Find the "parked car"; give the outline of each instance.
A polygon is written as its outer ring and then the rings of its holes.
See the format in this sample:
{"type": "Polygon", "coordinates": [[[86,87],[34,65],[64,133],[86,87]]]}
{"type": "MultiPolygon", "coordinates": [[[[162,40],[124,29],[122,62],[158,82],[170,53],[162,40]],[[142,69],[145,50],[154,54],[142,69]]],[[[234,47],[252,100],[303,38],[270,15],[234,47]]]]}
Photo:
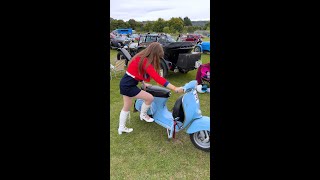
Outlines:
{"type": "Polygon", "coordinates": [[[194,34],[196,35],[200,38],[204,38],[205,37],[201,34],[194,34]]]}
{"type": "Polygon", "coordinates": [[[170,35],[164,34],[159,35],[157,34],[147,34],[145,35],[141,35],[137,45],[132,43],[132,46],[129,45],[127,48],[118,48],[118,53],[117,57],[120,61],[120,59],[126,59],[126,65],[131,59],[134,55],[147,47],[150,43],[154,42],[158,42],[162,45],[164,52],[164,57],[161,61],[161,76],[166,77],[169,70],[176,72],[186,73],[191,70],[197,69],[201,64],[200,60],[201,58],[201,53],[197,52],[192,52],[196,43],[190,42],[176,42],[170,35]]]}
{"type": "Polygon", "coordinates": [[[125,59],[125,65],[128,65],[128,61],[130,61],[126,59],[121,50],[122,48],[127,50],[127,51],[130,55],[132,57],[136,54],[138,53],[138,43],[136,43],[132,41],[133,42],[129,42],[131,43],[125,45],[121,48],[118,48],[117,51],[118,51],[117,56],[117,60],[125,59]]]}
{"type": "Polygon", "coordinates": [[[110,39],[110,47],[111,49],[115,49],[120,48],[132,41],[132,39],[128,38],[125,36],[118,36],[112,39],[110,39]]]}
{"type": "Polygon", "coordinates": [[[128,37],[132,38],[133,38],[133,39],[138,41],[140,37],[141,36],[137,34],[133,34],[128,37]]]}
{"type": "Polygon", "coordinates": [[[132,28],[124,28],[120,29],[117,29],[113,31],[117,34],[125,34],[126,35],[134,33],[133,32],[132,28]]]}
{"type": "Polygon", "coordinates": [[[201,42],[198,42],[196,46],[194,48],[194,52],[197,52],[210,53],[210,42],[205,42],[199,41],[201,42]]]}
{"type": "Polygon", "coordinates": [[[110,40],[116,37],[116,35],[112,33],[110,33],[110,40]]]}
{"type": "Polygon", "coordinates": [[[182,37],[182,39],[180,40],[185,41],[197,42],[201,37],[201,36],[194,34],[190,34],[186,35],[186,37],[182,37]]]}

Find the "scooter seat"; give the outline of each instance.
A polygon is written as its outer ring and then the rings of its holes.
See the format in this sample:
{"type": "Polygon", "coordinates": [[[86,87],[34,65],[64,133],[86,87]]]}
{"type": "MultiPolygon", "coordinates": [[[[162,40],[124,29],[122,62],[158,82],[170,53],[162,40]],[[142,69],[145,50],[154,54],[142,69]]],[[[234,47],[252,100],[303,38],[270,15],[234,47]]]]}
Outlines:
{"type": "MultiPolygon", "coordinates": [[[[159,86],[150,86],[146,88],[146,92],[150,93],[151,94],[155,97],[170,97],[170,90],[159,86]]],[[[142,87],[141,89],[143,89],[142,87]]]]}
{"type": "Polygon", "coordinates": [[[184,121],[184,112],[182,104],[182,100],[183,96],[182,94],[176,101],[174,106],[173,109],[172,115],[175,120],[178,116],[179,118],[178,122],[179,121],[183,123],[184,121]]]}

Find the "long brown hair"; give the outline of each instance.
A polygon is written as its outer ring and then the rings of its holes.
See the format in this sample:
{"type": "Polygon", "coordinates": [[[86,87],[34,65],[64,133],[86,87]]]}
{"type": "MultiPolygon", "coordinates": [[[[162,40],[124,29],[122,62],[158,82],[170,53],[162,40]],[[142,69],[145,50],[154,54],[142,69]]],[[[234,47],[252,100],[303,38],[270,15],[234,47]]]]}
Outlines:
{"type": "Polygon", "coordinates": [[[143,67],[143,63],[145,58],[149,59],[148,60],[147,63],[145,67],[146,68],[151,64],[155,69],[158,74],[159,74],[160,70],[160,58],[163,58],[164,54],[164,52],[162,46],[157,42],[152,42],[148,47],[137,54],[131,59],[133,59],[137,57],[140,57],[140,61],[138,66],[138,70],[139,74],[142,74],[144,72],[143,67]]]}

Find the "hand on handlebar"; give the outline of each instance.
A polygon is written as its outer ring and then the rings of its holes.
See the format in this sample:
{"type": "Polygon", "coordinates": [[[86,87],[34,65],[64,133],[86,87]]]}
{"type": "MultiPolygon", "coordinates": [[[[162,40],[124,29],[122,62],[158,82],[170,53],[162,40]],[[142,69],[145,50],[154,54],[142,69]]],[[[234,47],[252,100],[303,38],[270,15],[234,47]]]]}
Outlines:
{"type": "Polygon", "coordinates": [[[145,87],[153,86],[151,85],[153,84],[149,84],[144,82],[145,87]]]}
{"type": "Polygon", "coordinates": [[[175,89],[175,92],[178,93],[183,93],[184,91],[183,87],[179,87],[175,89]]]}
{"type": "Polygon", "coordinates": [[[151,87],[153,85],[151,84],[147,84],[149,83],[142,82],[142,86],[143,90],[145,90],[146,92],[147,87],[151,87]]]}

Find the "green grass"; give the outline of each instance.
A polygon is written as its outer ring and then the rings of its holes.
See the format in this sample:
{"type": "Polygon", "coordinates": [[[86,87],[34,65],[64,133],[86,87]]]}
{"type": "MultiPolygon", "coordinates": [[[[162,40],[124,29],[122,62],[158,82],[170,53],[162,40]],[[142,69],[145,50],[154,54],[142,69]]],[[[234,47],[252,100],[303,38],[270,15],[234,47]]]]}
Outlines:
{"type": "MultiPolygon", "coordinates": [[[[196,149],[191,142],[188,134],[183,130],[176,134],[176,139],[172,139],[168,140],[167,136],[166,129],[155,123],[148,123],[139,119],[139,112],[133,112],[133,103],[131,110],[131,121],[127,123],[127,127],[134,128],[133,133],[118,135],[117,131],[119,120],[119,114],[123,105],[122,97],[119,92],[119,84],[120,78],[113,78],[110,82],[110,156],[111,160],[110,169],[110,175],[111,179],[156,179],[154,180],[163,179],[210,179],[210,153],[196,149]]],[[[176,86],[182,86],[186,83],[195,79],[197,70],[193,70],[185,74],[170,72],[167,78],[170,82],[176,86]]],[[[204,116],[210,116],[210,93],[198,94],[200,101],[200,107],[204,116]]],[[[173,107],[175,101],[181,94],[172,93],[167,104],[170,111],[173,107]]],[[[112,63],[116,59],[117,50],[110,50],[110,59],[112,63]]],[[[210,56],[202,53],[202,63],[210,62],[210,56]]],[[[156,84],[152,79],[151,84],[156,84]]]]}
{"type": "Polygon", "coordinates": [[[202,38],[202,40],[203,42],[208,41],[210,41],[210,37],[204,36],[204,38],[202,38]]]}

